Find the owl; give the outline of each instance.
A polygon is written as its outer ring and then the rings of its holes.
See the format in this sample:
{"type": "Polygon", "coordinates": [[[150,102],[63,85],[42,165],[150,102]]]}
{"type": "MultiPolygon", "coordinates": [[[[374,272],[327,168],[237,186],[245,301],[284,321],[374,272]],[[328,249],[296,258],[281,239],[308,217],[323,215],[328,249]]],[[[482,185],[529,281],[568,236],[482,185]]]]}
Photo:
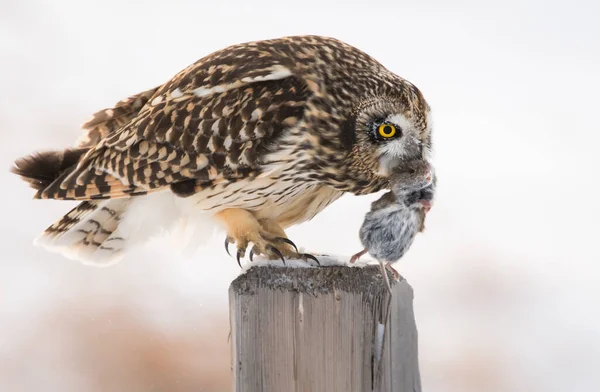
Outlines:
{"type": "Polygon", "coordinates": [[[36,189],[35,199],[77,200],[81,203],[51,226],[36,240],[38,244],[89,264],[108,265],[120,260],[129,249],[162,232],[173,230],[183,222],[220,227],[226,232],[226,244],[236,244],[238,263],[248,250],[272,259],[311,258],[308,254],[299,254],[295,244],[286,236],[285,229],[311,219],[345,193],[364,195],[386,188],[393,169],[430,153],[431,147],[430,109],[422,94],[413,84],[391,72],[365,52],[336,39],[318,36],[295,36],[238,44],[212,53],[192,64],[161,85],[131,97],[95,114],[83,127],[84,133],[74,148],[32,154],[16,161],[12,170],[36,189]]]}
{"type": "Polygon", "coordinates": [[[409,249],[418,233],[423,231],[425,218],[431,207],[434,196],[437,179],[434,174],[432,166],[427,162],[422,160],[417,160],[406,164],[402,169],[396,169],[391,175],[390,186],[393,189],[371,204],[371,211],[367,213],[359,232],[360,239],[365,249],[352,257],[350,261],[353,263],[365,253],[367,252],[380,262],[382,272],[389,290],[391,289],[385,269],[389,264],[398,261],[409,249]]]}

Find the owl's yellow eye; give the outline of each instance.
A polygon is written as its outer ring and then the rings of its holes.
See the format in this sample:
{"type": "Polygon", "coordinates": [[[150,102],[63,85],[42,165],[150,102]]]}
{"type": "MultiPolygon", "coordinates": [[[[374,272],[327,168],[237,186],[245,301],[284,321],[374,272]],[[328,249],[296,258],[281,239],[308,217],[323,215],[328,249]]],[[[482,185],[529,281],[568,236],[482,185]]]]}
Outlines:
{"type": "Polygon", "coordinates": [[[380,124],[378,128],[378,133],[381,137],[386,138],[390,138],[396,135],[397,130],[395,126],[390,124],[380,124]]]}

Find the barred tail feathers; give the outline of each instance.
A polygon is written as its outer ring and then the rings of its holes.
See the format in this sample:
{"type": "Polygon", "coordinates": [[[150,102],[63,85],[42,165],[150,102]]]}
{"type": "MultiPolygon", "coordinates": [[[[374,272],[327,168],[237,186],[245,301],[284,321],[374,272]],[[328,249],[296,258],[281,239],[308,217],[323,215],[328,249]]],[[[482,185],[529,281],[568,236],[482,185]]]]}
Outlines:
{"type": "Polygon", "coordinates": [[[49,227],[35,240],[35,244],[49,250],[58,252],[69,258],[81,261],[85,264],[100,266],[107,266],[122,260],[126,244],[126,238],[122,237],[118,230],[119,224],[125,213],[132,199],[115,199],[102,201],[83,201],[58,221],[49,227]]]}
{"type": "MultiPolygon", "coordinates": [[[[68,149],[61,151],[49,151],[31,154],[16,160],[10,171],[18,175],[34,189],[37,190],[34,199],[85,200],[119,198],[146,194],[150,191],[145,188],[128,183],[123,179],[104,171],[99,171],[93,167],[92,161],[98,156],[99,151],[84,148],[80,149],[68,149]]],[[[151,191],[157,191],[157,187],[151,191]]]]}
{"type": "Polygon", "coordinates": [[[205,242],[215,225],[207,214],[195,214],[190,207],[185,208],[176,202],[183,199],[176,198],[171,192],[166,191],[136,197],[113,199],[84,201],[51,226],[37,238],[35,244],[60,253],[69,258],[78,260],[88,265],[101,266],[108,266],[119,262],[129,250],[161,234],[169,232],[173,233],[173,240],[177,241],[176,249],[184,250],[184,246],[193,244],[197,246],[205,242]]]}

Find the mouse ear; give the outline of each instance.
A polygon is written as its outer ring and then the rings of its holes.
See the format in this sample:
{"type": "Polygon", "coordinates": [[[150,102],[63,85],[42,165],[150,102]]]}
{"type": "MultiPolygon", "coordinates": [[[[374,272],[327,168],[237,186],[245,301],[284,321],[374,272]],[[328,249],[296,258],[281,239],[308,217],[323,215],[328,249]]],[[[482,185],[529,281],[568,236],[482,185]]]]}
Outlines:
{"type": "Polygon", "coordinates": [[[397,202],[397,198],[395,193],[393,191],[389,191],[383,195],[377,200],[371,203],[371,210],[378,210],[386,207],[390,205],[397,202]]]}

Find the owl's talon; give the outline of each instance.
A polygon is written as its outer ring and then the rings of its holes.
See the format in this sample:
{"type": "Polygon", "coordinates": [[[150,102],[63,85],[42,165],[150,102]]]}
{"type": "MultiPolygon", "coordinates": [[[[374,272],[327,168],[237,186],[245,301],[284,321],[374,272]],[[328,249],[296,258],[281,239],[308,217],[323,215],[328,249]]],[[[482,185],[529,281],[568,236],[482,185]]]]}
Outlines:
{"type": "Polygon", "coordinates": [[[225,240],[225,244],[224,242],[225,248],[225,249],[228,255],[231,256],[231,254],[228,248],[228,247],[230,243],[229,237],[226,237],[225,240]]]}
{"type": "Polygon", "coordinates": [[[278,249],[271,245],[267,245],[267,250],[268,250],[278,256],[282,261],[285,266],[286,264],[283,254],[278,250],[278,249]]]}
{"type": "Polygon", "coordinates": [[[238,264],[240,268],[242,268],[241,264],[241,260],[239,259],[244,256],[245,250],[244,248],[241,248],[237,250],[236,255],[236,259],[238,264]]]}
{"type": "Polygon", "coordinates": [[[299,254],[296,244],[288,238],[284,231],[276,221],[266,218],[258,220],[251,212],[240,209],[233,208],[223,210],[217,214],[217,218],[223,222],[226,227],[226,232],[225,247],[229,254],[229,244],[234,243],[238,251],[236,255],[236,259],[241,266],[241,260],[245,255],[249,256],[250,261],[254,261],[254,256],[262,255],[267,259],[273,260],[280,259],[286,265],[286,259],[291,259],[296,258],[299,254]]]}
{"type": "Polygon", "coordinates": [[[299,253],[298,249],[294,242],[289,239],[285,237],[277,237],[276,240],[282,242],[284,242],[290,245],[295,249],[296,253],[299,253]]]}
{"type": "Polygon", "coordinates": [[[311,260],[315,262],[318,266],[322,266],[321,265],[319,261],[314,255],[306,253],[302,253],[301,255],[299,252],[298,257],[306,261],[311,260]]]}

